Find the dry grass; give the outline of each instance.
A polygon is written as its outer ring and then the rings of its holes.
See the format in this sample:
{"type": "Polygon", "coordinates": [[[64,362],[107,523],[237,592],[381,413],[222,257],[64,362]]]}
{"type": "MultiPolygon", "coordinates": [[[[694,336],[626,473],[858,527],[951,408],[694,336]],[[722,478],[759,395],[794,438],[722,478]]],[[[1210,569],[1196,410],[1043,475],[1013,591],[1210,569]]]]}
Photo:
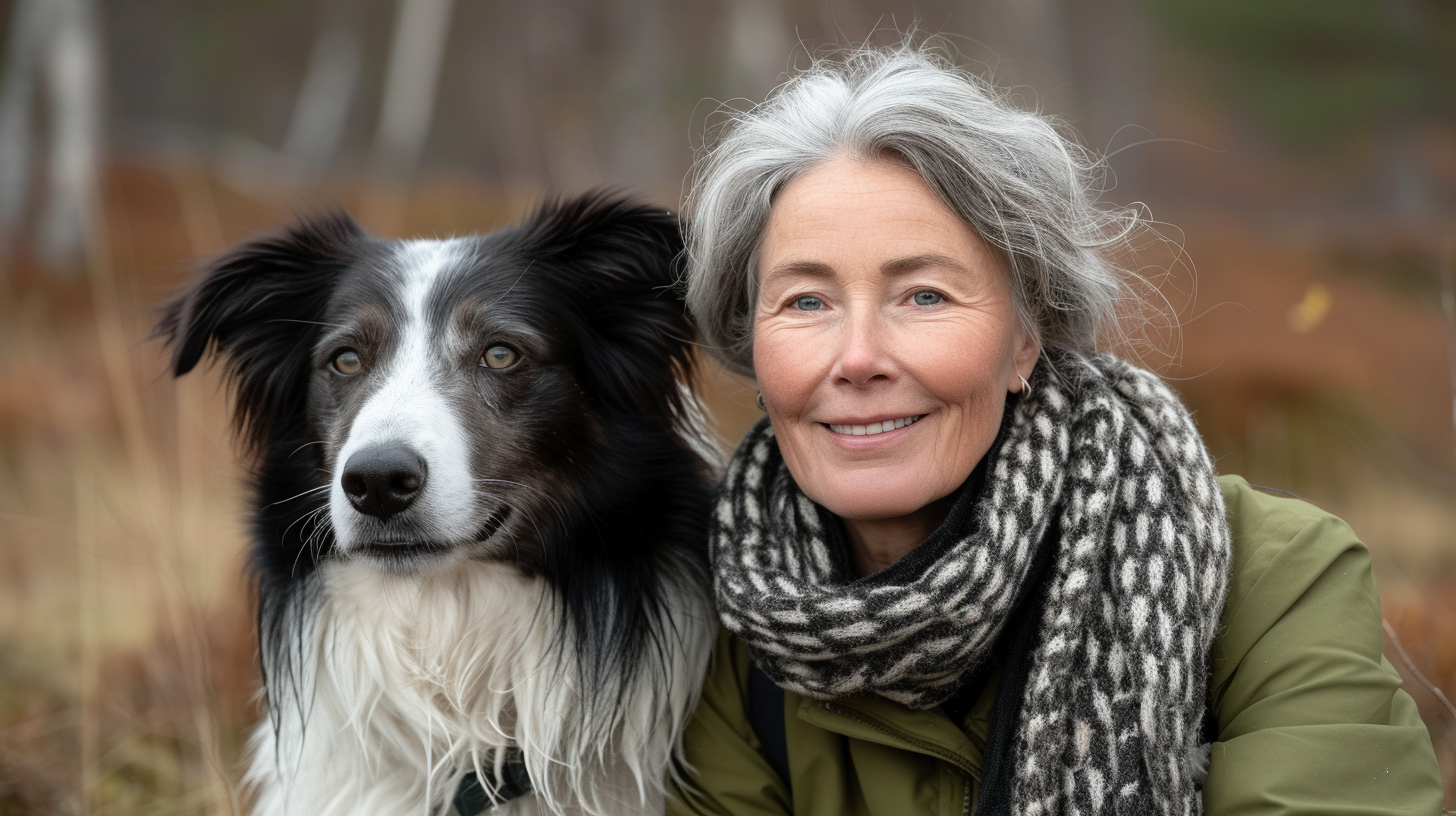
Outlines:
{"type": "MultiPolygon", "coordinates": [[[[196,258],[289,217],[287,203],[247,201],[222,189],[192,166],[115,168],[97,264],[71,280],[44,276],[17,261],[0,280],[0,813],[235,814],[247,807],[236,781],[245,733],[254,717],[257,680],[242,554],[240,473],[226,430],[226,400],[212,374],[172,382],[156,344],[144,340],[151,324],[147,308],[171,290],[196,258]]],[[[1298,490],[1346,517],[1373,547],[1390,621],[1417,668],[1449,696],[1456,692],[1456,506],[1451,489],[1414,474],[1404,453],[1413,438],[1449,440],[1450,428],[1434,424],[1426,390],[1450,396],[1428,373],[1446,369],[1430,345],[1442,330],[1438,318],[1353,283],[1335,282],[1335,304],[1363,298],[1377,314],[1342,324],[1340,338],[1280,337],[1283,311],[1321,270],[1306,259],[1297,264],[1229,226],[1231,253],[1189,248],[1200,261],[1205,304],[1231,300],[1255,304],[1232,326],[1213,320],[1190,323],[1180,376],[1200,375],[1183,384],[1226,468],[1298,490]],[[1392,387],[1357,356],[1383,344],[1404,347],[1392,387]],[[1426,373],[1414,395],[1401,365],[1426,373]],[[1405,335],[1385,338],[1393,324],[1405,335]]],[[[518,209],[470,189],[437,185],[413,200],[401,225],[433,233],[490,229],[518,209]]],[[[731,378],[710,376],[708,389],[725,439],[735,439],[755,416],[752,390],[731,378]]],[[[1431,692],[1409,682],[1441,752],[1449,787],[1456,791],[1456,725],[1431,692]]],[[[1422,461],[1452,472],[1450,456],[1421,456],[1422,461]]],[[[354,200],[348,189],[329,197],[354,200]]]]}
{"type": "Polygon", "coordinates": [[[138,251],[146,226],[128,223],[128,216],[155,217],[156,212],[134,212],[133,189],[120,184],[84,279],[44,280],[15,266],[3,304],[0,362],[4,385],[0,402],[5,568],[0,638],[0,728],[0,802],[7,812],[122,813],[241,812],[234,774],[256,684],[241,562],[243,538],[237,519],[237,478],[225,428],[225,410],[212,378],[171,383],[157,350],[145,342],[155,281],[141,270],[151,261],[138,251]]]}

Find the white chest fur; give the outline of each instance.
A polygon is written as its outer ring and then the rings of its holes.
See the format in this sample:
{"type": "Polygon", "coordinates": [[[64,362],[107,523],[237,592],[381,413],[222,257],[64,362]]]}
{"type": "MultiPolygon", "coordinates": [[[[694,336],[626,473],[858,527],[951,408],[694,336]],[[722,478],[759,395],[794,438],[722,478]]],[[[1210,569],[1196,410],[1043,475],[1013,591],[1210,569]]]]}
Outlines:
{"type": "Polygon", "coordinates": [[[359,564],[333,563],[322,566],[314,597],[305,602],[295,677],[270,677],[269,694],[277,729],[266,718],[255,732],[249,781],[258,789],[257,814],[362,814],[445,814],[460,778],[472,768],[489,769],[504,747],[520,749],[538,792],[501,812],[634,813],[661,811],[661,785],[683,724],[694,703],[712,635],[709,613],[696,592],[670,592],[668,646],[619,700],[591,706],[579,687],[574,650],[558,636],[563,623],[545,584],[506,565],[472,562],[424,576],[395,576],[359,564]]]}

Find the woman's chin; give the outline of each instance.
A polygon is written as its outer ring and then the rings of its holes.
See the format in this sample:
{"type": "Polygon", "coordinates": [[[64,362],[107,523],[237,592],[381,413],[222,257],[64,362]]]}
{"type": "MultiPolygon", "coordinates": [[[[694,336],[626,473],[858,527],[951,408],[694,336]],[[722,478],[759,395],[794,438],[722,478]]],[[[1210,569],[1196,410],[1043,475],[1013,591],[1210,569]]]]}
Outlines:
{"type": "Polygon", "coordinates": [[[919,439],[903,433],[914,426],[871,436],[834,435],[826,429],[805,437],[781,439],[781,451],[805,494],[832,513],[851,520],[889,519],[913,514],[956,489],[963,482],[975,460],[943,454],[941,440],[934,434],[921,434],[919,439]],[[860,446],[861,440],[875,440],[886,436],[885,445],[860,446]]]}
{"type": "Polygon", "coordinates": [[[833,480],[833,484],[822,484],[809,487],[801,486],[812,499],[835,515],[854,521],[871,521],[892,519],[912,515],[954,491],[959,481],[942,486],[924,484],[925,472],[906,467],[903,471],[899,468],[879,468],[844,474],[833,480]]]}

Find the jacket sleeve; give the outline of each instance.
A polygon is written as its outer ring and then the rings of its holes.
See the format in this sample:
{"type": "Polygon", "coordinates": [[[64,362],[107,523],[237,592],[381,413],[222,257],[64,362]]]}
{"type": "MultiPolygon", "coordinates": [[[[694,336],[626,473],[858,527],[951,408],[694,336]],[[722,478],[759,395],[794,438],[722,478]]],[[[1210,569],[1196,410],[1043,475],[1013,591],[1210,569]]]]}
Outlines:
{"type": "Polygon", "coordinates": [[[744,701],[749,658],[746,649],[721,630],[698,707],[683,736],[683,759],[669,783],[668,816],[789,816],[788,790],[762,754],[757,737],[753,734],[744,701]]]}
{"type": "Polygon", "coordinates": [[[1242,482],[1225,485],[1235,549],[1228,601],[1214,655],[1212,698],[1219,732],[1203,794],[1208,816],[1272,814],[1441,814],[1442,785],[1430,739],[1411,698],[1402,690],[1400,677],[1382,656],[1381,612],[1368,551],[1344,522],[1305,503],[1259,495],[1242,482]]]}

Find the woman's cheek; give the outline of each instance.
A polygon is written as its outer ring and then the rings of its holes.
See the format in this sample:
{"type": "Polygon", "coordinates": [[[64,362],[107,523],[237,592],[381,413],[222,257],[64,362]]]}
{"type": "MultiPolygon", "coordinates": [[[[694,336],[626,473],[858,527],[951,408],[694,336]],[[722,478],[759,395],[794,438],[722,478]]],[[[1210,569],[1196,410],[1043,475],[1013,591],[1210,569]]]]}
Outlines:
{"type": "Polygon", "coordinates": [[[755,326],[754,365],[760,391],[774,414],[796,416],[804,410],[809,395],[820,378],[825,364],[822,352],[821,331],[809,324],[771,317],[762,320],[755,326]]]}
{"type": "Polygon", "coordinates": [[[1009,354],[1006,345],[971,321],[949,321],[935,326],[924,326],[916,338],[901,338],[901,347],[907,351],[902,358],[907,372],[922,388],[943,405],[944,416],[936,448],[936,456],[954,458],[958,468],[965,457],[977,459],[984,454],[999,427],[1003,408],[1009,354]]]}

